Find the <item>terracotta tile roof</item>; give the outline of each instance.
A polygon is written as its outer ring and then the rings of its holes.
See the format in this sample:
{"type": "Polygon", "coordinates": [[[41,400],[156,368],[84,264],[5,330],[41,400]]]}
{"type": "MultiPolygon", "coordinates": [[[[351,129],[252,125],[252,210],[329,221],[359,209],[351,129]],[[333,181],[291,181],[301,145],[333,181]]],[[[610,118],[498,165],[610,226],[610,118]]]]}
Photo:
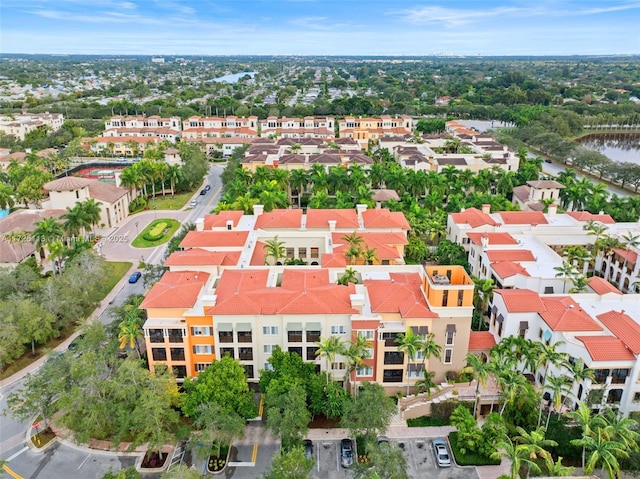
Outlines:
{"type": "Polygon", "coordinates": [[[626,259],[628,263],[635,264],[637,263],[638,255],[635,251],[630,250],[626,250],[614,248],[613,251],[623,259],[623,261],[626,259]]]}
{"type": "Polygon", "coordinates": [[[227,226],[227,221],[233,221],[233,227],[237,227],[238,223],[243,215],[243,211],[221,211],[217,214],[208,214],[204,216],[204,230],[210,230],[213,228],[219,228],[227,226]]]}
{"type": "Polygon", "coordinates": [[[89,186],[94,180],[89,179],[85,178],[81,178],[72,176],[67,176],[49,182],[44,184],[43,188],[49,191],[54,191],[58,192],[67,191],[72,191],[84,188],[89,186]]]}
{"type": "Polygon", "coordinates": [[[374,209],[368,209],[362,213],[362,217],[365,228],[400,228],[407,231],[410,229],[409,223],[402,212],[392,212],[385,208],[378,208],[374,209]]]}
{"type": "Polygon", "coordinates": [[[598,221],[604,224],[615,224],[615,220],[611,216],[607,214],[593,214],[589,212],[585,211],[572,211],[565,213],[578,221],[582,221],[586,222],[591,220],[594,221],[598,221]]]}
{"type": "Polygon", "coordinates": [[[529,200],[530,196],[530,189],[528,186],[524,185],[520,185],[513,188],[512,192],[514,196],[518,198],[522,203],[526,203],[529,200]]]}
{"type": "Polygon", "coordinates": [[[102,182],[98,180],[91,180],[91,182],[88,186],[90,196],[96,199],[109,203],[114,203],[129,193],[129,189],[118,187],[114,184],[102,182]]]}
{"type": "Polygon", "coordinates": [[[601,331],[604,329],[586,313],[571,297],[566,296],[564,297],[543,297],[542,301],[545,307],[545,311],[538,313],[549,326],[553,331],[601,331]]]}
{"type": "Polygon", "coordinates": [[[336,220],[336,228],[344,229],[347,228],[355,230],[359,228],[358,218],[355,209],[310,209],[307,210],[306,219],[306,228],[317,228],[328,229],[330,220],[336,220]]]}
{"type": "Polygon", "coordinates": [[[487,256],[490,262],[497,261],[512,261],[516,262],[525,261],[535,261],[535,257],[530,250],[520,249],[514,249],[510,250],[486,250],[487,256]]]}
{"type": "Polygon", "coordinates": [[[326,253],[322,255],[321,260],[321,264],[323,268],[339,267],[343,267],[347,264],[345,255],[341,253],[326,253]]]}
{"type": "Polygon", "coordinates": [[[635,356],[627,348],[621,340],[613,336],[576,336],[576,338],[584,343],[589,354],[594,361],[630,361],[635,360],[635,356]]]}
{"type": "Polygon", "coordinates": [[[421,285],[410,275],[404,277],[410,281],[401,281],[402,276],[394,276],[389,280],[365,280],[364,284],[367,289],[372,311],[376,313],[398,313],[404,318],[436,318],[440,316],[430,310],[422,292],[421,285]]]}
{"type": "Polygon", "coordinates": [[[195,303],[201,291],[210,275],[208,273],[191,271],[177,272],[168,271],[164,273],[160,281],[153,286],[141,304],[140,308],[191,308],[195,303]]]}
{"type": "Polygon", "coordinates": [[[616,336],[635,354],[640,354],[640,325],[622,310],[620,312],[613,310],[596,316],[604,325],[607,328],[616,336]]]}
{"type": "Polygon", "coordinates": [[[502,219],[505,224],[527,224],[531,225],[544,224],[548,224],[548,223],[543,213],[539,212],[527,211],[512,211],[510,212],[502,212],[498,213],[502,219]]]}
{"type": "Polygon", "coordinates": [[[474,228],[485,225],[497,226],[498,224],[488,214],[484,213],[476,208],[469,208],[464,211],[459,213],[452,213],[451,216],[456,224],[468,224],[472,228],[474,228]]]}
{"type": "Polygon", "coordinates": [[[195,247],[182,251],[176,251],[169,256],[165,262],[165,266],[196,266],[219,265],[236,265],[240,256],[240,251],[232,252],[214,252],[195,247]]]}
{"type": "Polygon", "coordinates": [[[180,247],[184,248],[201,247],[205,248],[224,247],[242,247],[246,242],[249,232],[245,231],[189,231],[180,244],[180,247]]]}
{"type": "Polygon", "coordinates": [[[508,312],[540,312],[545,311],[545,307],[538,293],[528,289],[496,289],[493,293],[502,296],[508,312]]]}
{"type": "Polygon", "coordinates": [[[0,263],[18,263],[35,252],[35,246],[28,234],[36,229],[35,223],[50,217],[58,218],[62,215],[66,213],[66,210],[56,209],[48,209],[46,210],[17,210],[0,220],[0,263]],[[12,238],[11,233],[15,233],[14,241],[11,241],[12,238]],[[21,243],[19,240],[25,240],[21,243]]]}
{"type": "Polygon", "coordinates": [[[493,270],[500,278],[505,279],[519,274],[520,275],[529,277],[530,276],[526,269],[518,263],[509,261],[499,261],[491,264],[491,267],[493,270]]]}
{"type": "MultiPolygon", "coordinates": [[[[364,240],[361,246],[363,248],[376,250],[376,255],[379,260],[396,259],[402,258],[400,254],[394,245],[403,245],[409,243],[403,233],[369,233],[364,232],[356,234],[364,240]]],[[[347,242],[343,239],[344,233],[332,233],[333,253],[344,253],[348,247],[347,242]]]]}
{"type": "Polygon", "coordinates": [[[254,227],[254,229],[297,229],[301,227],[302,213],[302,209],[276,209],[268,213],[261,214],[256,220],[254,227]]]}
{"type": "Polygon", "coordinates": [[[481,244],[483,237],[487,237],[489,245],[514,245],[519,243],[511,234],[504,232],[488,232],[484,233],[468,232],[467,237],[475,244],[481,244]]]}
{"type": "Polygon", "coordinates": [[[536,181],[527,181],[526,183],[530,186],[537,189],[562,189],[566,187],[564,185],[554,180],[538,180],[536,181]]]}
{"type": "Polygon", "coordinates": [[[470,333],[468,349],[471,351],[483,351],[489,350],[497,344],[493,335],[493,334],[488,331],[471,331],[470,333]]]}
{"type": "Polygon", "coordinates": [[[610,293],[622,294],[623,293],[619,290],[608,281],[603,278],[596,276],[594,276],[587,279],[587,283],[592,290],[599,295],[610,293]]]}
{"type": "Polygon", "coordinates": [[[207,314],[250,315],[298,314],[352,314],[358,312],[351,305],[350,295],[355,293],[355,285],[344,286],[328,283],[328,272],[320,270],[302,270],[295,268],[283,271],[283,285],[279,287],[266,287],[269,270],[224,270],[215,292],[217,297],[216,305],[207,309],[207,314]]]}
{"type": "Polygon", "coordinates": [[[373,201],[380,202],[391,200],[399,201],[399,196],[395,190],[385,189],[372,189],[373,196],[372,197],[373,201]]]}

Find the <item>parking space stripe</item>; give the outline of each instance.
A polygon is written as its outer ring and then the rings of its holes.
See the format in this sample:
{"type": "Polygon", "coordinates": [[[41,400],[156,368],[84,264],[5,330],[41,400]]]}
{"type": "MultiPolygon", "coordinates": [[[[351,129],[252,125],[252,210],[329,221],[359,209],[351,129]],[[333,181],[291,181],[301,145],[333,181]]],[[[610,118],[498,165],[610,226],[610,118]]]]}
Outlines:
{"type": "Polygon", "coordinates": [[[258,448],[258,444],[254,444],[252,456],[252,462],[255,464],[257,458],[258,448]]]}

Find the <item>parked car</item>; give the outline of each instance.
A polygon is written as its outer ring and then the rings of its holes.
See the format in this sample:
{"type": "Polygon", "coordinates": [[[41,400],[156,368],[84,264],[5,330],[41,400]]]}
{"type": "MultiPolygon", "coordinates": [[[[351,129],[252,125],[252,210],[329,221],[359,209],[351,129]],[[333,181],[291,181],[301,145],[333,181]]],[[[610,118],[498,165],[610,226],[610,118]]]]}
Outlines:
{"type": "Polygon", "coordinates": [[[354,459],[353,444],[351,439],[346,438],[341,440],[341,463],[342,467],[348,468],[352,466],[354,459]]]}
{"type": "Polygon", "coordinates": [[[204,195],[208,192],[207,191],[206,189],[202,189],[200,192],[200,195],[204,195]]]}
{"type": "Polygon", "coordinates": [[[548,159],[543,160],[546,162],[544,163],[552,163],[552,160],[548,159]]]}
{"type": "Polygon", "coordinates": [[[80,334],[75,338],[74,338],[68,346],[68,350],[71,351],[75,351],[84,337],[84,334],[80,334]]]}
{"type": "Polygon", "coordinates": [[[377,439],[377,441],[378,447],[382,448],[385,447],[389,447],[389,438],[386,436],[379,436],[377,439]]]}
{"type": "Polygon", "coordinates": [[[136,271],[129,277],[128,282],[131,284],[137,283],[137,282],[140,278],[142,274],[140,271],[136,271]]]}
{"type": "Polygon", "coordinates": [[[435,456],[438,467],[451,467],[451,460],[445,440],[441,438],[437,438],[432,441],[434,449],[435,456]]]}
{"type": "Polygon", "coordinates": [[[190,202],[190,206],[193,207],[197,206],[198,202],[197,200],[193,200],[190,202]]]}
{"type": "Polygon", "coordinates": [[[303,441],[305,452],[305,457],[308,459],[313,458],[313,444],[311,440],[307,439],[303,441]]]}
{"type": "Polygon", "coordinates": [[[204,189],[205,191],[209,191],[211,188],[212,187],[208,184],[206,185],[205,185],[204,189]]]}

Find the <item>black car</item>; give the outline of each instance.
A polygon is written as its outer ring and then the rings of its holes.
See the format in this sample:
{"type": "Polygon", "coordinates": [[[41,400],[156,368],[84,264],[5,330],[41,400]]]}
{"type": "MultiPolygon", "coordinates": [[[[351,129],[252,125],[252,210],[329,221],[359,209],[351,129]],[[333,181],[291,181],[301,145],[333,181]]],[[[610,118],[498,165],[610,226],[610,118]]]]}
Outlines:
{"type": "Polygon", "coordinates": [[[341,440],[341,463],[342,467],[348,468],[352,466],[354,461],[353,444],[351,439],[346,438],[341,440]]]}
{"type": "Polygon", "coordinates": [[[313,444],[311,440],[307,439],[303,441],[305,452],[305,456],[308,460],[309,459],[313,457],[313,444]]]}
{"type": "Polygon", "coordinates": [[[207,191],[206,189],[203,189],[200,191],[200,195],[206,195],[207,191]]]}

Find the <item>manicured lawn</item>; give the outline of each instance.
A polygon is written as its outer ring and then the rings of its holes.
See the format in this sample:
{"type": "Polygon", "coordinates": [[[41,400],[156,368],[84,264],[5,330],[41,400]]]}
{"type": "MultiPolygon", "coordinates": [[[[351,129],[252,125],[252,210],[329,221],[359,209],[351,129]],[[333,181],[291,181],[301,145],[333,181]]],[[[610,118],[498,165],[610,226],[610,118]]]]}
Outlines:
{"type": "MultiPolygon", "coordinates": [[[[0,379],[4,379],[23,369],[45,355],[50,351],[53,350],[73,334],[77,326],[76,324],[70,324],[63,329],[58,337],[50,340],[45,344],[36,347],[36,354],[32,355],[30,348],[20,357],[7,366],[0,374],[0,379]]],[[[117,283],[128,271],[133,263],[127,262],[105,262],[105,275],[100,296],[103,298],[110,292],[117,283]]]]}
{"type": "Polygon", "coordinates": [[[167,218],[161,218],[151,222],[132,242],[131,246],[139,248],[143,248],[154,247],[166,243],[175,233],[180,226],[180,222],[176,220],[167,218]],[[144,235],[154,228],[155,225],[163,222],[167,224],[167,231],[162,238],[155,241],[149,241],[144,238],[144,235]]]}
{"type": "MultiPolygon", "coordinates": [[[[178,210],[185,206],[190,200],[194,192],[193,191],[189,192],[186,192],[175,194],[173,198],[168,194],[164,197],[156,195],[155,201],[155,205],[157,210],[178,210]]],[[[154,200],[150,198],[149,202],[149,206],[152,210],[154,205],[154,200]]]]}

